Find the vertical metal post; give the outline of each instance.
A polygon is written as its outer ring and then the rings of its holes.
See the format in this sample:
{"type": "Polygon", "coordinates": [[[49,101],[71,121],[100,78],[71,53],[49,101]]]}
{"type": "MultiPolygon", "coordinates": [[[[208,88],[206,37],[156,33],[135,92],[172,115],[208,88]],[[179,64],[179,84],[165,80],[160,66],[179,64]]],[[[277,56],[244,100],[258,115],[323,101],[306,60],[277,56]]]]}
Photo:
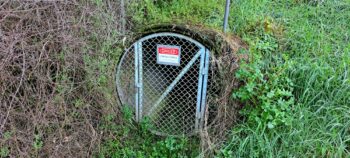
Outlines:
{"type": "Polygon", "coordinates": [[[138,61],[139,63],[138,56],[139,58],[138,51],[139,51],[138,46],[139,46],[137,42],[135,45],[134,43],[134,57],[135,61],[134,59],[135,69],[135,119],[138,123],[139,119],[139,114],[138,116],[139,112],[138,110],[139,108],[139,78],[138,80],[139,74],[139,70],[138,61]]]}
{"type": "Polygon", "coordinates": [[[230,0],[226,0],[225,14],[224,17],[223,31],[226,32],[227,32],[228,23],[228,19],[230,8],[230,0]]]}
{"type": "Polygon", "coordinates": [[[139,120],[143,119],[142,118],[142,110],[143,106],[142,108],[143,98],[143,67],[142,58],[143,60],[142,56],[143,52],[142,54],[142,42],[139,42],[138,45],[138,50],[139,48],[138,52],[139,68],[139,77],[138,75],[139,79],[139,111],[138,109],[139,115],[139,120]]]}
{"type": "Polygon", "coordinates": [[[202,95],[200,115],[201,120],[199,128],[202,129],[204,121],[203,118],[204,120],[204,116],[206,105],[206,100],[207,88],[208,74],[210,62],[210,54],[209,50],[206,49],[205,54],[205,59],[204,68],[202,73],[203,77],[203,82],[202,95]]]}
{"type": "Polygon", "coordinates": [[[195,129],[197,130],[199,129],[199,125],[201,116],[200,116],[202,93],[203,76],[202,71],[203,73],[205,58],[205,48],[201,48],[200,52],[201,56],[200,61],[199,76],[198,83],[197,98],[196,111],[195,129]]]}

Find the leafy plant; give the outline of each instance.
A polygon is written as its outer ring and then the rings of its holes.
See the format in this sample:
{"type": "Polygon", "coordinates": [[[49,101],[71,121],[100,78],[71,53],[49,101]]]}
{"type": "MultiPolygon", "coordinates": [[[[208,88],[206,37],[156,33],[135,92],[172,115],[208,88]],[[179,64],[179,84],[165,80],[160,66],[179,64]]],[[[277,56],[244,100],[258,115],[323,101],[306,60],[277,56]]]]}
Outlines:
{"type": "Polygon", "coordinates": [[[35,133],[34,138],[33,146],[36,151],[41,149],[43,146],[43,142],[40,136],[41,135],[36,134],[35,133]]]}
{"type": "MultiPolygon", "coordinates": [[[[350,89],[349,78],[350,66],[349,61],[349,41],[350,27],[349,23],[350,7],[350,2],[345,0],[333,1],[321,1],[315,5],[306,0],[268,1],[270,0],[252,1],[233,0],[230,24],[232,30],[243,38],[249,43],[251,56],[250,63],[256,66],[260,73],[253,72],[255,66],[248,66],[247,70],[252,74],[263,74],[263,78],[255,78],[251,79],[268,85],[267,90],[254,87],[254,91],[265,92],[260,96],[267,97],[272,89],[276,95],[276,86],[271,85],[277,76],[280,87],[293,95],[289,99],[294,98],[294,106],[290,106],[291,126],[279,125],[275,126],[273,130],[268,130],[260,127],[257,121],[244,121],[232,128],[230,138],[216,155],[220,157],[347,157],[349,153],[350,138],[349,127],[350,123],[349,108],[349,94],[350,89]],[[283,31],[277,36],[273,36],[262,29],[256,23],[262,24],[265,17],[274,18],[267,23],[276,22],[280,24],[271,26],[283,26],[275,32],[283,31]],[[277,42],[277,48],[266,50],[277,42]],[[288,82],[292,83],[292,86],[288,86],[288,82]]],[[[246,112],[254,111],[253,106],[263,111],[262,103],[264,99],[259,99],[260,93],[254,95],[259,104],[253,104],[248,98],[245,102],[246,112]]],[[[243,78],[242,82],[249,83],[248,78],[243,78]]],[[[252,113],[245,113],[247,117],[252,113]]],[[[274,94],[272,100],[276,101],[274,94]]],[[[266,127],[269,125],[264,123],[266,127]]]]}
{"type": "Polygon", "coordinates": [[[233,93],[233,99],[239,99],[245,106],[241,113],[246,116],[251,123],[266,126],[271,129],[279,125],[290,125],[292,119],[291,114],[293,106],[295,103],[295,99],[292,93],[294,84],[288,77],[285,72],[286,67],[289,67],[288,62],[271,70],[265,70],[266,64],[262,56],[266,58],[267,54],[272,54],[276,51],[278,47],[277,43],[273,41],[269,35],[265,35],[263,39],[257,40],[255,44],[252,44],[251,51],[253,60],[249,63],[243,61],[240,66],[240,68],[235,74],[237,79],[244,84],[243,86],[233,93]]]}
{"type": "Polygon", "coordinates": [[[8,148],[9,147],[1,147],[0,150],[0,157],[3,158],[8,157],[9,156],[9,152],[10,152],[8,148]]]}
{"type": "Polygon", "coordinates": [[[134,125],[133,116],[133,112],[130,106],[124,106],[121,110],[123,114],[124,122],[123,124],[118,125],[113,122],[111,116],[106,116],[104,123],[101,127],[107,130],[113,130],[114,132],[115,139],[110,138],[104,141],[104,143],[98,155],[100,157],[165,157],[192,157],[198,155],[197,150],[193,150],[196,145],[191,141],[197,141],[194,139],[183,138],[165,137],[159,137],[150,132],[151,125],[147,117],[143,118],[139,125],[134,125]]]}

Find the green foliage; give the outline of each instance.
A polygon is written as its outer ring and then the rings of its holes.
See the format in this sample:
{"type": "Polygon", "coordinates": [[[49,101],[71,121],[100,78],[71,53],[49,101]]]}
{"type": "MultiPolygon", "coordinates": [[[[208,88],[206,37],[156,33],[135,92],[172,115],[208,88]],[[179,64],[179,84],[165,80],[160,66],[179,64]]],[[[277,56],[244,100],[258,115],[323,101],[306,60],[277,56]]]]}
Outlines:
{"type": "Polygon", "coordinates": [[[97,6],[101,6],[103,1],[101,0],[95,0],[93,1],[97,6]]]}
{"type": "Polygon", "coordinates": [[[4,132],[3,136],[5,141],[6,140],[7,140],[11,138],[12,136],[12,132],[10,131],[5,131],[7,132],[4,132]]]}
{"type": "Polygon", "coordinates": [[[193,152],[192,149],[188,148],[188,140],[185,138],[177,139],[170,137],[169,137],[162,141],[158,141],[155,146],[154,145],[151,155],[150,153],[150,157],[161,157],[178,158],[182,158],[194,156],[195,155],[187,155],[192,152],[193,152]]]}
{"type": "Polygon", "coordinates": [[[132,123],[132,121],[134,114],[130,106],[128,105],[127,105],[123,107],[122,110],[123,115],[124,119],[125,120],[126,120],[130,123],[132,123]]]}
{"type": "Polygon", "coordinates": [[[143,0],[141,3],[139,2],[132,4],[132,7],[130,7],[130,12],[134,13],[133,18],[134,22],[138,24],[156,24],[168,22],[188,23],[199,24],[206,24],[206,25],[219,28],[222,24],[222,16],[224,12],[224,1],[210,0],[200,0],[202,1],[194,0],[171,0],[163,1],[143,0]]]}
{"type": "Polygon", "coordinates": [[[271,60],[266,58],[276,53],[278,45],[275,39],[268,34],[265,34],[262,39],[259,39],[250,44],[250,48],[252,61],[248,63],[243,61],[240,65],[240,69],[236,73],[236,78],[245,85],[243,86],[233,93],[233,98],[238,99],[243,103],[245,107],[241,112],[244,116],[246,116],[251,123],[258,125],[266,126],[271,129],[279,125],[290,125],[292,108],[295,103],[295,99],[292,93],[293,91],[293,84],[285,72],[285,67],[290,66],[286,63],[273,69],[266,70],[268,67],[264,61],[271,60]]]}
{"type": "Polygon", "coordinates": [[[6,144],[5,142],[9,140],[12,137],[13,133],[12,131],[5,131],[3,134],[2,139],[0,139],[0,158],[4,158],[9,156],[10,152],[8,145],[4,145],[6,144]]]}
{"type": "MultiPolygon", "coordinates": [[[[350,66],[350,45],[349,41],[350,27],[350,2],[346,0],[323,1],[301,0],[272,1],[267,0],[232,0],[229,24],[230,31],[244,39],[249,44],[250,62],[240,64],[241,68],[235,75],[243,83],[242,87],[233,93],[233,98],[241,101],[245,106],[241,113],[247,118],[232,129],[231,137],[223,148],[217,152],[217,157],[345,157],[349,156],[350,136],[349,132],[350,124],[349,108],[350,88],[349,70],[350,66]]],[[[193,0],[178,0],[158,1],[146,0],[141,3],[133,3],[130,8],[133,16],[133,20],[137,26],[166,22],[202,24],[216,28],[221,28],[224,5],[224,1],[205,0],[201,1],[193,0]]],[[[126,136],[133,137],[135,141],[152,142],[158,152],[163,151],[168,151],[169,147],[164,139],[154,144],[155,138],[147,135],[147,130],[142,130],[146,123],[140,127],[142,132],[129,132],[135,129],[128,128],[126,136]],[[137,133],[144,137],[131,136],[132,133],[137,133]]],[[[123,150],[124,157],[132,156],[141,158],[144,152],[153,153],[153,150],[140,147],[141,145],[129,145],[124,141],[114,142],[115,150],[123,150]]]]}
{"type": "Polygon", "coordinates": [[[108,115],[105,119],[105,123],[100,127],[105,129],[114,131],[113,135],[115,136],[114,139],[106,139],[98,154],[98,157],[163,157],[192,157],[198,154],[198,150],[195,150],[197,145],[195,144],[196,140],[183,137],[181,138],[167,137],[163,138],[155,135],[149,131],[151,127],[148,119],[146,118],[142,120],[139,126],[135,126],[132,119],[133,115],[131,108],[126,105],[122,110],[125,122],[123,125],[118,125],[112,121],[113,117],[108,115]]]}
{"type": "MultiPolygon", "coordinates": [[[[268,130],[263,126],[257,126],[258,122],[251,119],[238,125],[232,129],[231,139],[227,143],[218,153],[217,157],[343,157],[349,156],[350,135],[348,131],[350,123],[348,114],[350,101],[349,70],[349,40],[350,28],[348,24],[350,19],[350,2],[342,0],[336,1],[325,1],[317,4],[304,1],[247,1],[235,0],[233,8],[236,12],[232,14],[231,29],[243,37],[250,45],[250,51],[253,55],[250,63],[242,66],[243,76],[243,81],[247,84],[235,93],[237,98],[250,105],[256,102],[260,105],[269,100],[278,104],[277,89],[288,92],[282,95],[285,100],[294,98],[295,105],[289,104],[288,114],[290,118],[289,126],[275,126],[273,130],[268,130]],[[273,18],[268,22],[276,26],[282,25],[283,32],[276,35],[274,40],[263,34],[268,34],[265,27],[267,17],[273,18]],[[277,43],[277,51],[265,51],[274,50],[271,43],[277,43]],[[253,94],[246,94],[249,88],[253,86],[253,94]],[[267,88],[260,88],[259,83],[267,84],[267,88]]],[[[249,118],[257,115],[261,117],[265,107],[256,105],[255,108],[245,110],[244,114],[249,118]],[[261,112],[257,114],[253,111],[261,112]]]]}
{"type": "Polygon", "coordinates": [[[1,147],[0,150],[0,157],[3,158],[8,157],[9,156],[9,152],[10,152],[8,148],[9,147],[1,147]]]}
{"type": "Polygon", "coordinates": [[[288,77],[275,74],[268,74],[264,76],[261,71],[259,65],[257,63],[253,63],[249,64],[242,64],[240,70],[236,74],[237,78],[246,84],[234,93],[233,96],[236,99],[240,99],[244,103],[246,107],[241,113],[248,117],[249,121],[251,121],[255,124],[266,126],[266,124],[268,128],[273,128],[278,125],[290,125],[291,119],[291,110],[294,104],[294,97],[292,93],[293,89],[293,84],[288,77]]]}
{"type": "Polygon", "coordinates": [[[36,151],[41,149],[43,146],[43,142],[40,135],[36,134],[35,133],[34,138],[33,146],[36,151]]]}
{"type": "Polygon", "coordinates": [[[137,148],[132,146],[134,144],[128,144],[128,146],[123,146],[124,142],[122,145],[119,141],[114,141],[108,140],[104,147],[104,150],[110,152],[105,152],[105,156],[100,153],[99,157],[138,157],[142,158],[153,157],[160,157],[179,158],[177,157],[183,158],[188,157],[195,156],[195,154],[191,154],[193,151],[192,152],[190,148],[188,148],[188,143],[187,139],[183,138],[175,138],[169,137],[162,140],[161,140],[153,142],[144,142],[138,147],[137,148]]]}

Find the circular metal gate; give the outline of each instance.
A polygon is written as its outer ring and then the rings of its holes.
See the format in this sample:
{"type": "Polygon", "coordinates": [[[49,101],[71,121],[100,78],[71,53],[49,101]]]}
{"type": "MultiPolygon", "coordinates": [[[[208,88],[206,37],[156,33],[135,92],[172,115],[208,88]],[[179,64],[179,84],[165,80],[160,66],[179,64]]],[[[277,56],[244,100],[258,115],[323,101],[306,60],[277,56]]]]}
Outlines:
{"type": "Polygon", "coordinates": [[[150,130],[156,134],[177,136],[194,134],[202,128],[204,111],[206,104],[206,95],[210,54],[209,50],[192,38],[176,33],[164,32],[166,33],[157,33],[146,36],[137,41],[124,53],[118,66],[116,77],[117,89],[120,100],[124,106],[129,106],[135,110],[135,120],[139,122],[143,119],[148,119],[150,124],[150,130]]]}

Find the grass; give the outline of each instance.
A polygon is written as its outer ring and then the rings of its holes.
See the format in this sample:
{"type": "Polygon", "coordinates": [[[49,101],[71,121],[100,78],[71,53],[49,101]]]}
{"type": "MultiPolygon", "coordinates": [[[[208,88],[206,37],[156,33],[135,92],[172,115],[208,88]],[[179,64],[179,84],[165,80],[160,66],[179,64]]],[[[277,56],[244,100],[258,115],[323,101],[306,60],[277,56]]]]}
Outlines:
{"type": "MultiPolygon", "coordinates": [[[[146,120],[140,124],[133,123],[131,109],[117,109],[114,86],[115,66],[123,50],[126,39],[121,30],[120,7],[119,1],[107,0],[89,0],[76,2],[58,2],[10,1],[1,3],[0,42],[0,57],[0,94],[0,157],[50,157],[87,157],[92,155],[96,157],[195,157],[201,154],[200,140],[194,137],[186,138],[160,137],[149,132],[150,125],[146,120]]],[[[246,85],[234,90],[231,98],[241,101],[245,106],[241,113],[243,119],[231,129],[228,140],[214,152],[216,157],[350,157],[350,139],[350,0],[232,0],[228,34],[236,34],[249,44],[248,54],[251,59],[249,63],[242,63],[240,70],[233,74],[246,85]]],[[[222,28],[225,0],[138,0],[137,3],[129,3],[127,16],[130,24],[137,28],[165,22],[202,25],[218,30],[222,28]]]]}
{"type": "MultiPolygon", "coordinates": [[[[13,157],[17,156],[46,157],[51,154],[57,157],[86,157],[92,155],[96,157],[195,157],[201,153],[199,138],[185,138],[159,137],[149,132],[149,124],[147,120],[138,125],[132,121],[133,112],[129,109],[121,109],[124,118],[120,118],[116,104],[114,87],[110,83],[114,83],[115,66],[123,50],[124,34],[118,32],[119,24],[118,1],[89,0],[75,3],[35,2],[1,3],[4,10],[0,12],[2,19],[0,34],[4,37],[0,47],[7,48],[0,52],[3,59],[0,84],[1,119],[7,114],[5,121],[1,121],[0,138],[0,157],[13,157]],[[73,26],[61,29],[68,24],[73,26]]],[[[350,62],[350,0],[232,0],[228,33],[237,35],[250,45],[247,52],[252,60],[248,63],[242,63],[241,69],[235,74],[237,78],[246,84],[233,92],[232,98],[240,101],[246,106],[241,112],[243,120],[231,129],[228,140],[214,153],[216,157],[350,157],[350,82],[349,78],[350,62]]],[[[165,22],[181,23],[207,26],[221,31],[225,0],[143,0],[128,5],[128,17],[131,18],[130,24],[137,28],[165,22]]]]}
{"type": "MultiPolygon", "coordinates": [[[[264,76],[277,75],[277,77],[288,78],[293,82],[292,93],[295,99],[295,104],[289,107],[292,119],[290,125],[281,125],[271,129],[267,128],[266,124],[244,120],[238,125],[232,128],[232,134],[226,144],[218,153],[218,157],[328,157],[345,157],[349,155],[350,135],[349,131],[350,121],[350,82],[349,78],[350,62],[350,0],[317,1],[299,0],[274,1],[262,0],[232,0],[230,19],[230,33],[236,34],[243,38],[250,46],[250,56],[260,56],[254,59],[261,63],[260,67],[264,76]],[[261,42],[269,43],[264,38],[267,34],[277,40],[277,48],[266,53],[258,47],[261,42]],[[275,72],[281,67],[285,67],[282,72],[275,72]]],[[[153,2],[145,0],[142,9],[137,9],[134,19],[135,24],[145,24],[161,22],[190,22],[221,29],[224,1],[205,0],[201,1],[188,0],[153,2]],[[143,17],[146,10],[147,16],[143,17]]]]}
{"type": "Polygon", "coordinates": [[[106,131],[113,131],[114,139],[109,138],[104,141],[99,151],[95,156],[98,157],[138,157],[142,158],[153,157],[169,157],[173,158],[182,157],[194,157],[199,154],[198,150],[198,140],[188,138],[184,137],[180,138],[168,137],[160,137],[155,135],[149,131],[150,125],[146,119],[141,122],[139,127],[133,124],[133,113],[131,109],[125,106],[122,110],[125,122],[123,124],[119,124],[113,121],[113,115],[108,116],[104,119],[104,123],[101,124],[100,128],[106,131]]]}
{"type": "MultiPolygon", "coordinates": [[[[294,94],[298,104],[293,107],[293,121],[290,127],[282,127],[271,130],[258,126],[248,124],[245,122],[233,128],[232,139],[223,151],[227,153],[230,151],[235,156],[241,157],[251,155],[255,156],[284,157],[288,156],[303,157],[321,156],[328,157],[346,157],[349,153],[349,126],[350,98],[349,73],[349,41],[350,27],[348,23],[350,22],[350,1],[327,1],[317,4],[312,4],[304,2],[291,1],[283,2],[274,2],[264,1],[257,3],[242,1],[235,1],[233,10],[243,10],[238,14],[233,14],[233,22],[231,26],[240,35],[247,38],[254,38],[254,32],[250,33],[243,30],[250,27],[243,21],[249,16],[250,21],[258,21],[259,17],[267,17],[271,18],[279,25],[283,25],[283,36],[279,38],[280,44],[280,49],[275,52],[275,56],[282,54],[288,56],[288,60],[278,66],[285,64],[287,61],[294,64],[284,74],[294,81],[294,94]],[[254,12],[254,10],[259,10],[259,12],[254,12]]],[[[266,71],[268,72],[275,67],[270,67],[266,71]]],[[[270,60],[264,60],[266,63],[270,60]]]]}

